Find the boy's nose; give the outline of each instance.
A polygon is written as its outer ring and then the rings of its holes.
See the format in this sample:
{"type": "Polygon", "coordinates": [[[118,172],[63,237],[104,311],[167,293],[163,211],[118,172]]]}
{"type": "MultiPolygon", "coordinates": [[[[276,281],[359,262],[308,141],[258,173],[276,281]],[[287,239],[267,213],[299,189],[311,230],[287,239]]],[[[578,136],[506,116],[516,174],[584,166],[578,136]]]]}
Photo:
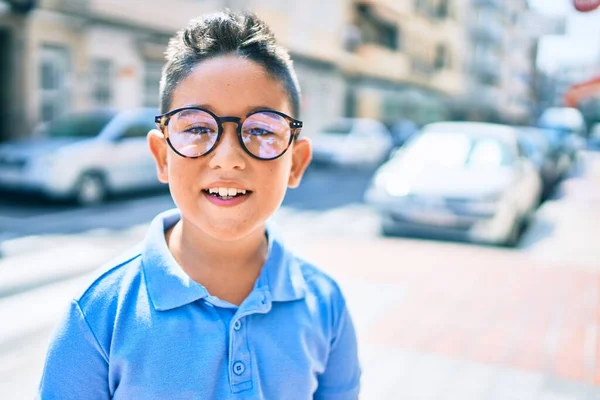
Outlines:
{"type": "Polygon", "coordinates": [[[237,126],[235,123],[223,123],[223,131],[219,142],[209,155],[210,157],[209,167],[216,169],[245,169],[245,162],[244,151],[241,146],[238,139],[236,130],[237,126]]]}

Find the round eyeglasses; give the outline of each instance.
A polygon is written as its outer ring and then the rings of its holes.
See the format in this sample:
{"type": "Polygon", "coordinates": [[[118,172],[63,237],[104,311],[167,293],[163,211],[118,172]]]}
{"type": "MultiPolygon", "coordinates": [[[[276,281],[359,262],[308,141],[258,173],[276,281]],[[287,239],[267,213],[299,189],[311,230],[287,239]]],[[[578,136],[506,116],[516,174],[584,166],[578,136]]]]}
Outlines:
{"type": "Polygon", "coordinates": [[[200,107],[184,107],[176,109],[155,117],[155,122],[160,130],[164,135],[170,147],[182,157],[195,158],[208,154],[216,147],[223,133],[223,123],[230,122],[237,124],[237,134],[240,145],[250,156],[262,160],[273,160],[283,155],[287,150],[293,141],[300,133],[303,123],[281,112],[268,109],[256,110],[248,114],[243,118],[229,116],[219,117],[210,111],[200,107]]]}

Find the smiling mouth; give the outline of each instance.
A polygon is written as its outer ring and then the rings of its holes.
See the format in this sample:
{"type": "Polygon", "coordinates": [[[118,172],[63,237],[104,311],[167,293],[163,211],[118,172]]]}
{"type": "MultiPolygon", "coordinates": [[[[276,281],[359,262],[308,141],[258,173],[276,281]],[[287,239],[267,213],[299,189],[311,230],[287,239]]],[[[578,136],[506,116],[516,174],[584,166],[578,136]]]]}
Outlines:
{"type": "Polygon", "coordinates": [[[201,190],[207,194],[214,197],[224,200],[228,200],[233,199],[239,197],[246,196],[252,193],[252,191],[243,189],[232,188],[220,187],[215,188],[205,189],[201,190]]]}

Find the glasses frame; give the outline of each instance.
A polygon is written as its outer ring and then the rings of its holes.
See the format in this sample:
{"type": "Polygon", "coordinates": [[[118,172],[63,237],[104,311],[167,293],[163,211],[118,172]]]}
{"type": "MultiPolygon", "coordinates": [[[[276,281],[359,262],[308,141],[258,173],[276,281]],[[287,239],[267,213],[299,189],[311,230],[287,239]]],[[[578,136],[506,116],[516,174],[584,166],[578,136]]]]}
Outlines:
{"type": "Polygon", "coordinates": [[[218,146],[223,134],[223,124],[228,122],[237,124],[236,130],[239,143],[245,152],[252,157],[259,160],[267,161],[274,160],[284,155],[289,148],[292,142],[298,137],[303,126],[303,122],[295,119],[279,111],[268,109],[258,109],[249,113],[243,118],[232,116],[226,116],[220,117],[209,110],[201,107],[193,106],[188,106],[174,109],[166,113],[155,116],[155,123],[164,136],[171,149],[181,157],[193,159],[208,155],[218,146]],[[218,128],[217,139],[211,148],[206,152],[197,156],[187,156],[177,151],[170,140],[168,130],[168,124],[171,117],[184,110],[196,110],[204,112],[213,117],[217,123],[218,128]],[[254,154],[248,150],[243,141],[242,134],[242,125],[252,115],[266,112],[276,114],[284,118],[289,124],[291,135],[286,147],[281,153],[275,157],[269,158],[262,158],[254,154]]]}

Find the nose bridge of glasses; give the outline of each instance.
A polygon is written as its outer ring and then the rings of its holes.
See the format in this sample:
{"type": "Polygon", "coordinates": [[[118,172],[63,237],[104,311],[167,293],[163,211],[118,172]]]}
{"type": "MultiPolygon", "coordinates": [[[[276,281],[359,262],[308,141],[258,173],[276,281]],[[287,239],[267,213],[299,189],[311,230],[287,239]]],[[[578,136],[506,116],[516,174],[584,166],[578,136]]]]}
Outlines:
{"type": "Polygon", "coordinates": [[[241,128],[241,118],[237,117],[229,116],[224,116],[226,117],[222,117],[218,118],[218,122],[222,125],[226,123],[232,123],[236,124],[236,130],[242,129],[241,128]]]}

